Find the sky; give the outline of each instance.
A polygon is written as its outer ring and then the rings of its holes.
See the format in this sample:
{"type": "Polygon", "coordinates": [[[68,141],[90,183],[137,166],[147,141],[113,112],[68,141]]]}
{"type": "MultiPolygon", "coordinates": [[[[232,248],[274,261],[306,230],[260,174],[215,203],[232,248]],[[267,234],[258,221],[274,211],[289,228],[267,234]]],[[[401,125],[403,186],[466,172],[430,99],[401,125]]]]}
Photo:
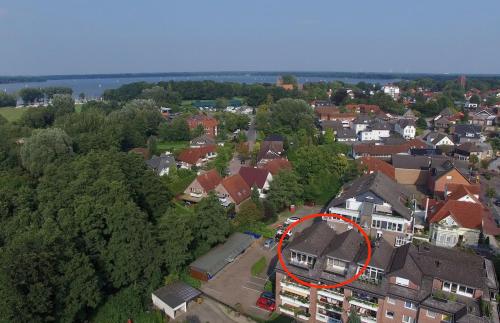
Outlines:
{"type": "Polygon", "coordinates": [[[483,0],[475,2],[463,0],[421,0],[417,1],[383,0],[172,0],[0,0],[0,75],[29,75],[164,72],[239,71],[318,71],[499,74],[500,68],[500,0],[483,0]]]}

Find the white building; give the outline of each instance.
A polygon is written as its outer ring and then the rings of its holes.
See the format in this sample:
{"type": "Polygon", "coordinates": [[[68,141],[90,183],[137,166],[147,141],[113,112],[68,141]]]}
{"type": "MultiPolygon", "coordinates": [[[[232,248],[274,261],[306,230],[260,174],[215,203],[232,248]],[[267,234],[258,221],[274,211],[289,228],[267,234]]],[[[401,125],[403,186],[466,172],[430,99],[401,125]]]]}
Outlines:
{"type": "Polygon", "coordinates": [[[400,95],[400,90],[397,86],[390,84],[387,85],[383,86],[382,89],[384,93],[390,96],[395,100],[397,100],[398,99],[400,95]]]}
{"type": "Polygon", "coordinates": [[[409,119],[401,119],[396,123],[395,128],[395,132],[399,133],[403,138],[408,139],[413,139],[415,138],[416,130],[415,123],[413,120],[409,119]]]}

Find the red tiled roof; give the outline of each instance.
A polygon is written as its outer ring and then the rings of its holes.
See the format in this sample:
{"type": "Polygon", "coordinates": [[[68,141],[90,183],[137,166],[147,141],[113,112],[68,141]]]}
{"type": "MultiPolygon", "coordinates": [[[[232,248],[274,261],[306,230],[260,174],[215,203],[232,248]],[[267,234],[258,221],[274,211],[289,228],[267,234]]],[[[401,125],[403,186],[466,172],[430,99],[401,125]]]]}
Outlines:
{"type": "Polygon", "coordinates": [[[279,171],[284,170],[289,170],[293,169],[291,164],[288,160],[281,158],[280,159],[276,159],[268,161],[267,163],[259,167],[266,169],[273,175],[275,175],[279,173],[279,171]]]}
{"type": "Polygon", "coordinates": [[[206,192],[208,192],[214,189],[217,185],[221,183],[222,179],[218,172],[214,169],[208,171],[197,176],[197,180],[202,187],[203,187],[206,192]]]}
{"type": "Polygon", "coordinates": [[[482,223],[484,210],[482,204],[478,203],[463,202],[454,200],[448,200],[445,202],[438,202],[434,209],[429,211],[429,223],[436,223],[450,216],[462,227],[472,229],[479,229],[482,227],[482,223]]]}
{"type": "Polygon", "coordinates": [[[386,162],[377,158],[371,157],[363,157],[361,158],[360,158],[358,162],[359,162],[360,166],[363,166],[367,168],[368,173],[372,173],[378,171],[382,172],[383,173],[392,179],[395,179],[395,169],[393,166],[386,162]]]}
{"type": "Polygon", "coordinates": [[[193,165],[201,158],[202,158],[209,153],[211,153],[216,152],[217,146],[215,145],[210,145],[206,146],[197,148],[188,148],[182,151],[179,155],[177,159],[183,162],[193,165]]]}
{"type": "Polygon", "coordinates": [[[218,123],[217,119],[201,114],[197,114],[199,115],[195,115],[188,118],[187,121],[188,124],[191,129],[196,128],[199,124],[203,124],[206,127],[214,127],[218,125],[218,123]]]}
{"type": "Polygon", "coordinates": [[[222,184],[228,193],[237,205],[247,199],[251,196],[251,189],[240,174],[236,174],[231,176],[230,176],[223,179],[221,184],[222,184]]]}
{"type": "Polygon", "coordinates": [[[412,148],[417,148],[422,149],[427,148],[426,144],[420,140],[414,139],[406,142],[402,144],[396,145],[387,145],[365,144],[361,144],[353,146],[353,149],[356,154],[366,154],[374,156],[386,156],[401,153],[406,153],[412,148]]]}
{"type": "Polygon", "coordinates": [[[334,106],[319,106],[321,107],[316,107],[314,110],[316,114],[321,115],[330,115],[339,114],[339,112],[340,112],[338,108],[334,106]]]}
{"type": "Polygon", "coordinates": [[[446,185],[446,190],[450,193],[447,197],[447,199],[456,200],[457,200],[467,195],[469,195],[478,202],[479,202],[475,197],[475,195],[479,195],[480,191],[480,186],[478,185],[467,185],[452,183],[446,185]]]}
{"type": "Polygon", "coordinates": [[[256,186],[261,189],[265,186],[266,180],[269,174],[269,172],[267,169],[250,167],[241,167],[239,171],[239,173],[248,185],[250,187],[256,186]]]}
{"type": "Polygon", "coordinates": [[[369,113],[374,113],[378,114],[378,113],[382,112],[379,106],[378,105],[360,104],[349,104],[345,106],[347,110],[351,111],[352,112],[357,112],[366,114],[369,113]]]}

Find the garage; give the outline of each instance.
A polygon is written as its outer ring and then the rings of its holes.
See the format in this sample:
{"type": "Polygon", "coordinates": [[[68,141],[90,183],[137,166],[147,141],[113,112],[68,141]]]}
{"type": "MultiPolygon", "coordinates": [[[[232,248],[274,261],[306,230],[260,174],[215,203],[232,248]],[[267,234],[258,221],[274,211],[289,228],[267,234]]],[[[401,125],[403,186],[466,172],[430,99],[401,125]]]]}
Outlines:
{"type": "Polygon", "coordinates": [[[201,293],[200,291],[182,282],[176,282],[163,287],[157,290],[152,293],[152,300],[153,304],[171,318],[175,319],[178,314],[186,313],[187,309],[187,303],[194,299],[198,297],[201,293]]]}

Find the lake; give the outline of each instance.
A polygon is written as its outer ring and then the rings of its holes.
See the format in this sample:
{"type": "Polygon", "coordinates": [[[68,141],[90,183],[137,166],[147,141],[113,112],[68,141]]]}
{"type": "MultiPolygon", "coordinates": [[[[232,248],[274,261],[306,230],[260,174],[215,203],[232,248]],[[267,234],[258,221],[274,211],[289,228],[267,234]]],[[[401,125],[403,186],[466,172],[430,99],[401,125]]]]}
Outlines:
{"type": "MultiPolygon", "coordinates": [[[[73,88],[73,95],[76,97],[83,92],[87,98],[99,98],[105,90],[117,88],[125,84],[143,81],[153,83],[164,81],[194,81],[211,80],[219,82],[254,83],[275,83],[278,77],[281,73],[241,73],[231,72],[229,73],[172,73],[171,75],[153,76],[124,77],[74,78],[51,79],[42,82],[8,83],[0,84],[0,90],[9,93],[13,93],[25,87],[31,87],[40,88],[52,86],[61,86],[73,88]]],[[[299,83],[327,81],[341,81],[346,83],[353,84],[363,81],[369,83],[376,83],[385,84],[399,81],[401,79],[393,78],[362,78],[340,77],[326,73],[293,73],[296,77],[299,83]]]]}

